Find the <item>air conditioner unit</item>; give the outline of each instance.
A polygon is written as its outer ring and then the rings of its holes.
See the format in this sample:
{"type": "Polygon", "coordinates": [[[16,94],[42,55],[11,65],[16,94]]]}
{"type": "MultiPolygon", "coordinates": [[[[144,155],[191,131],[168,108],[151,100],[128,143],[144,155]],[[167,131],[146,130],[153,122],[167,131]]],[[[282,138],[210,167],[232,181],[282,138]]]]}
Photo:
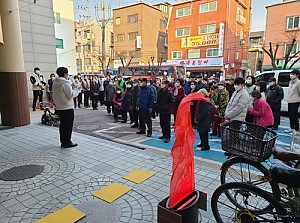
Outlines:
{"type": "Polygon", "coordinates": [[[164,47],[168,47],[168,43],[164,43],[164,47]]]}

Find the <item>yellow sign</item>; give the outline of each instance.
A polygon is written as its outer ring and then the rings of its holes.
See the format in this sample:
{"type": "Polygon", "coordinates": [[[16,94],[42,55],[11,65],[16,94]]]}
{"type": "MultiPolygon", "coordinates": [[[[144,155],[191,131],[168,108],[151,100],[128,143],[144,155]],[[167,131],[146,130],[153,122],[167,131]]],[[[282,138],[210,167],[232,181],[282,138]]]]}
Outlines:
{"type": "Polygon", "coordinates": [[[181,48],[189,48],[205,46],[218,45],[219,43],[219,34],[207,34],[209,35],[193,36],[182,38],[181,39],[181,48]]]}

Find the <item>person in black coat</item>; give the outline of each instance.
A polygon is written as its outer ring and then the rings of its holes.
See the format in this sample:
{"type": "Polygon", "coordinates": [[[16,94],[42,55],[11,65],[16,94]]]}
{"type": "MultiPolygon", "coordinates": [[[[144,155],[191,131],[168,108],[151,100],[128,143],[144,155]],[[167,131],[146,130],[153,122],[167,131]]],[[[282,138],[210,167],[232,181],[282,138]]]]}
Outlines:
{"type": "MultiPolygon", "coordinates": [[[[210,148],[208,140],[208,134],[210,130],[211,124],[211,119],[212,105],[210,102],[202,101],[198,101],[197,105],[196,106],[195,123],[197,124],[197,130],[199,134],[201,142],[196,147],[200,147],[202,151],[209,150],[210,148]]],[[[204,89],[200,89],[199,92],[208,98],[209,97],[209,93],[204,89]]]]}
{"type": "Polygon", "coordinates": [[[157,111],[159,114],[160,120],[160,124],[162,131],[162,136],[159,137],[159,139],[164,139],[165,144],[166,143],[170,142],[171,132],[171,110],[174,104],[175,100],[173,93],[168,89],[169,84],[169,80],[164,80],[161,85],[161,88],[158,93],[157,100],[157,111]]]}
{"type": "Polygon", "coordinates": [[[100,86],[98,82],[97,83],[97,78],[94,76],[91,83],[90,88],[90,95],[91,97],[93,110],[98,110],[97,106],[98,102],[99,94],[100,90],[100,86]]]}
{"type": "MultiPolygon", "coordinates": [[[[193,128],[196,128],[196,123],[194,121],[195,114],[196,108],[197,100],[193,101],[192,101],[190,106],[191,116],[191,121],[193,128]]],[[[191,81],[190,86],[191,88],[189,92],[188,93],[188,94],[198,92],[196,91],[201,90],[196,87],[198,86],[196,81],[191,81]]]]}
{"type": "Polygon", "coordinates": [[[137,108],[137,101],[140,87],[139,86],[139,81],[137,80],[133,80],[133,87],[131,91],[131,101],[132,113],[133,125],[131,125],[131,128],[138,128],[139,124],[138,122],[139,118],[139,116],[137,108]]]}
{"type": "Polygon", "coordinates": [[[234,78],[230,78],[228,83],[226,85],[226,90],[228,91],[229,95],[229,99],[230,99],[235,90],[234,85],[234,78]]]}
{"type": "Polygon", "coordinates": [[[133,120],[132,119],[132,115],[131,98],[132,83],[133,82],[130,81],[126,82],[126,90],[123,96],[123,99],[121,105],[122,117],[123,121],[120,123],[127,123],[127,113],[129,113],[130,119],[132,125],[133,120]]]}
{"type": "Polygon", "coordinates": [[[272,77],[269,79],[270,85],[267,89],[266,101],[270,106],[271,107],[274,119],[274,124],[272,128],[274,130],[278,130],[278,126],[280,125],[280,117],[281,103],[284,97],[284,92],[282,88],[276,84],[276,78],[272,77]]]}

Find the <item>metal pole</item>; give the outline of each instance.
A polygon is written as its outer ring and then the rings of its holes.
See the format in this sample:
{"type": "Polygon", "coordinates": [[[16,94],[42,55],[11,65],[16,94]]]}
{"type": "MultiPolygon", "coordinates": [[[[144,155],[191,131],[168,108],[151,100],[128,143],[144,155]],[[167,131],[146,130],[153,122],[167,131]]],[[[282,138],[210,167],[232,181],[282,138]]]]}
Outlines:
{"type": "Polygon", "coordinates": [[[106,65],[105,48],[105,11],[104,0],[102,0],[102,19],[101,24],[102,22],[102,28],[101,26],[102,30],[102,71],[105,76],[106,72],[106,65]]]}
{"type": "Polygon", "coordinates": [[[81,45],[83,46],[83,53],[84,57],[83,61],[84,63],[83,62],[84,66],[84,74],[86,74],[86,60],[85,49],[85,45],[81,45]]]}

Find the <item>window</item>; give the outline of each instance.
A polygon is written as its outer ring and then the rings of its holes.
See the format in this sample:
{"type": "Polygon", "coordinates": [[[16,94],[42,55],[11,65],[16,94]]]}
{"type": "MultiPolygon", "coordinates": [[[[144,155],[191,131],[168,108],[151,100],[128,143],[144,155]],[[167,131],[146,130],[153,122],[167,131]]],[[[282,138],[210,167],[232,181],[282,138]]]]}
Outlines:
{"type": "Polygon", "coordinates": [[[166,29],[167,25],[166,21],[163,19],[161,19],[160,22],[160,28],[162,29],[166,29]]]}
{"type": "Polygon", "coordinates": [[[76,52],[81,52],[81,46],[79,45],[77,46],[76,47],[76,52]]]}
{"type": "Polygon", "coordinates": [[[293,17],[288,17],[287,20],[287,29],[293,29],[298,28],[300,27],[299,18],[300,16],[295,16],[293,17]]]}
{"type": "Polygon", "coordinates": [[[84,38],[86,39],[90,39],[90,30],[85,30],[84,33],[84,38]]]}
{"type": "Polygon", "coordinates": [[[275,76],[275,73],[273,72],[269,72],[271,73],[265,73],[257,77],[256,78],[256,82],[263,81],[268,82],[270,78],[275,76]]]}
{"type": "Polygon", "coordinates": [[[198,34],[213,33],[217,32],[216,31],[216,24],[210,24],[206,25],[202,25],[198,27],[198,34]]]}
{"type": "Polygon", "coordinates": [[[57,24],[61,24],[61,17],[60,13],[54,13],[54,17],[56,25],[57,24]]]}
{"type": "Polygon", "coordinates": [[[207,49],[206,54],[207,57],[215,57],[219,56],[219,50],[216,48],[210,48],[212,49],[207,49]]]}
{"type": "Polygon", "coordinates": [[[159,42],[162,43],[166,43],[166,45],[168,41],[167,40],[167,36],[161,36],[160,34],[159,38],[159,42]]]}
{"type": "Polygon", "coordinates": [[[200,4],[200,13],[203,13],[212,11],[216,11],[217,9],[217,1],[212,1],[214,2],[204,3],[200,4]]]}
{"type": "Polygon", "coordinates": [[[82,64],[82,59],[76,59],[76,64],[77,66],[81,66],[82,64]]]}
{"type": "Polygon", "coordinates": [[[235,54],[235,59],[238,60],[239,58],[239,51],[236,51],[235,54]]]}
{"type": "Polygon", "coordinates": [[[91,65],[91,58],[87,58],[85,59],[86,65],[91,65]]]}
{"type": "Polygon", "coordinates": [[[63,39],[60,39],[56,38],[56,48],[61,49],[63,49],[63,39]]]}
{"type": "Polygon", "coordinates": [[[244,13],[242,9],[238,7],[237,8],[236,21],[240,23],[245,24],[246,22],[246,18],[244,17],[244,13]]]}
{"type": "MultiPolygon", "coordinates": [[[[297,53],[298,51],[298,43],[295,43],[293,46],[292,51],[291,49],[290,55],[293,55],[297,53]]],[[[291,44],[285,44],[285,56],[287,54],[291,47],[291,44]]]]}
{"type": "Polygon", "coordinates": [[[176,29],[176,37],[189,36],[190,34],[190,28],[183,28],[179,29],[176,29]]]}
{"type": "Polygon", "coordinates": [[[132,33],[128,33],[128,39],[131,40],[136,40],[138,33],[139,32],[130,32],[132,33]]]}
{"type": "Polygon", "coordinates": [[[121,24],[121,20],[120,17],[117,17],[115,21],[115,25],[117,25],[117,26],[121,24]]]}
{"type": "Polygon", "coordinates": [[[194,49],[192,50],[188,50],[188,58],[191,59],[195,59],[200,58],[200,49],[194,49]]]}
{"type": "Polygon", "coordinates": [[[133,14],[135,15],[128,15],[127,20],[128,23],[134,23],[138,22],[138,14],[133,14]]]}
{"type": "Polygon", "coordinates": [[[125,34],[118,34],[120,35],[116,35],[116,41],[118,42],[125,41],[125,34]]]}
{"type": "Polygon", "coordinates": [[[91,52],[91,44],[88,43],[86,46],[86,50],[87,52],[91,52]]]}
{"type": "Polygon", "coordinates": [[[182,52],[180,51],[173,51],[172,54],[172,59],[181,59],[182,57],[182,52]]]}
{"type": "Polygon", "coordinates": [[[186,8],[181,8],[176,10],[176,18],[186,16],[191,15],[191,7],[184,7],[186,8]]]}
{"type": "Polygon", "coordinates": [[[280,72],[278,76],[278,85],[282,87],[287,87],[289,86],[290,76],[290,72],[280,72]]]}

